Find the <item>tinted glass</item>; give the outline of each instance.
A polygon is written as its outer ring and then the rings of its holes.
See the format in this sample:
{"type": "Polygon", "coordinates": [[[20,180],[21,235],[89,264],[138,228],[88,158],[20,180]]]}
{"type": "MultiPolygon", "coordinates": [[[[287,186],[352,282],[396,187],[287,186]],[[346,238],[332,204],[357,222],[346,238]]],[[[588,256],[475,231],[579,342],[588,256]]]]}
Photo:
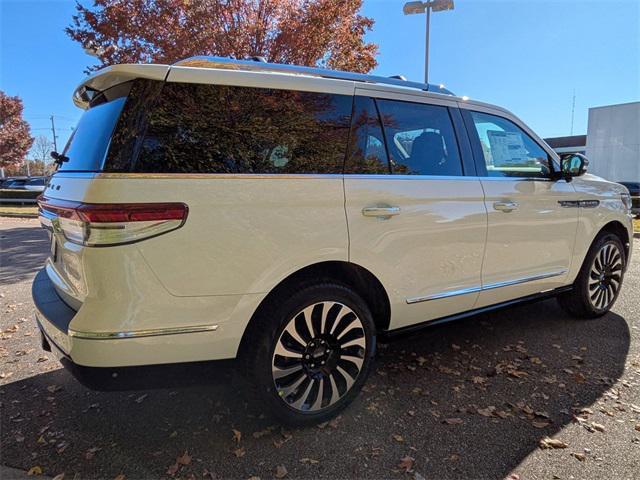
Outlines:
{"type": "Polygon", "coordinates": [[[372,98],[355,96],[352,124],[350,155],[345,167],[345,173],[362,174],[382,174],[389,173],[389,164],[384,143],[384,139],[376,106],[372,98]]]}
{"type": "Polygon", "coordinates": [[[387,100],[377,100],[378,107],[382,118],[387,145],[391,159],[392,173],[397,174],[421,175],[458,176],[463,175],[461,162],[455,135],[448,109],[445,107],[387,100]]]}
{"type": "Polygon", "coordinates": [[[476,112],[470,112],[482,149],[488,176],[505,177],[547,177],[550,173],[550,160],[547,152],[519,127],[509,120],[504,118],[488,114],[476,112]]]}
{"type": "Polygon", "coordinates": [[[142,99],[140,106],[126,113],[133,118],[119,142],[126,143],[126,137],[134,147],[135,164],[127,165],[127,155],[121,154],[118,160],[109,161],[109,169],[121,171],[177,173],[342,173],[351,115],[352,97],[348,96],[319,93],[212,85],[166,83],[155,102],[142,99]],[[147,111],[144,125],[136,120],[140,108],[147,111]],[[140,145],[135,143],[142,131],[145,137],[140,145]]]}
{"type": "Polygon", "coordinates": [[[63,152],[69,160],[65,162],[58,169],[62,171],[98,171],[102,168],[112,133],[125,103],[127,97],[120,97],[90,108],[85,111],[70,138],[63,152]]]}

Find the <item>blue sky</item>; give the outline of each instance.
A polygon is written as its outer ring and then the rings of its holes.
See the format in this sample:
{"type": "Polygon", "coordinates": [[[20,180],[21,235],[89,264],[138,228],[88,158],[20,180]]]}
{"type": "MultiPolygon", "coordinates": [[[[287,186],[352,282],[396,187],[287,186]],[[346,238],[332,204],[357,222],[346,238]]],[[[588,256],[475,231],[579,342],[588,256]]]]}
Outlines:
{"type": "MultiPolygon", "coordinates": [[[[522,0],[455,0],[456,10],[432,15],[430,77],[431,82],[443,83],[455,93],[506,107],[518,115],[543,137],[570,134],[572,95],[576,94],[574,134],[586,133],[588,107],[640,100],[640,0],[564,0],[556,1],[522,0]]],[[[0,89],[23,98],[26,118],[31,124],[34,135],[51,135],[49,116],[55,114],[59,148],[66,140],[81,112],[71,103],[71,93],[82,78],[84,69],[94,61],[63,32],[75,10],[73,0],[0,0],[0,89]]],[[[424,15],[404,16],[402,12],[403,1],[365,0],[363,13],[377,21],[367,38],[380,46],[379,65],[375,73],[383,75],[404,74],[408,79],[423,80],[424,50],[424,15]]]]}

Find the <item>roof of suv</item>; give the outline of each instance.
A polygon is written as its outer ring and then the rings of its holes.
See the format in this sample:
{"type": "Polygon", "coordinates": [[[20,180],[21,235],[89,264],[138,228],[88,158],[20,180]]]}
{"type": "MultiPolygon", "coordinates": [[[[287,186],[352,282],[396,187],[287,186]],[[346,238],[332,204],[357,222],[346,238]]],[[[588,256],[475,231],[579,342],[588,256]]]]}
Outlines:
{"type": "Polygon", "coordinates": [[[408,81],[401,76],[387,77],[351,72],[346,72],[314,67],[310,67],[266,62],[258,56],[252,60],[237,60],[228,58],[211,56],[194,56],[177,62],[172,65],[158,64],[121,64],[104,68],[87,77],[76,89],[73,96],[74,103],[81,108],[87,108],[92,96],[91,92],[97,93],[120,83],[137,78],[145,78],[155,80],[166,80],[172,67],[186,67],[202,69],[215,69],[232,70],[248,72],[262,72],[286,74],[298,77],[311,77],[341,80],[391,86],[406,89],[420,90],[450,96],[455,95],[442,85],[428,84],[418,82],[408,81]]]}
{"type": "Polygon", "coordinates": [[[212,77],[222,70],[250,73],[272,73],[291,76],[299,80],[310,79],[325,79],[381,86],[388,90],[400,92],[419,91],[429,96],[434,95],[453,100],[467,102],[510,113],[504,108],[455,95],[441,85],[430,84],[408,81],[402,77],[387,77],[319,68],[266,62],[260,57],[250,60],[241,60],[212,56],[194,56],[177,62],[171,65],[163,64],[119,64],[103,68],[84,79],[74,92],[73,99],[76,106],[84,109],[88,108],[91,100],[96,94],[118,84],[138,78],[166,81],[172,68],[196,69],[199,73],[209,71],[212,77]]]}

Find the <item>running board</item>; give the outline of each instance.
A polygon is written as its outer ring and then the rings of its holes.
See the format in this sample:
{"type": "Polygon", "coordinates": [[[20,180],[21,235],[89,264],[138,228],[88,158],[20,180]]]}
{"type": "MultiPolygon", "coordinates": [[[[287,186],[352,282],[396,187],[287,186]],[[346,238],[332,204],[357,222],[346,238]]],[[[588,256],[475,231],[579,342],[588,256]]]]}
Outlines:
{"type": "Polygon", "coordinates": [[[573,285],[569,285],[523,297],[492,305],[471,310],[453,315],[430,320],[392,330],[381,332],[381,336],[385,338],[396,338],[428,327],[462,319],[516,305],[529,303],[556,296],[560,293],[566,292],[573,289],[573,285]]]}

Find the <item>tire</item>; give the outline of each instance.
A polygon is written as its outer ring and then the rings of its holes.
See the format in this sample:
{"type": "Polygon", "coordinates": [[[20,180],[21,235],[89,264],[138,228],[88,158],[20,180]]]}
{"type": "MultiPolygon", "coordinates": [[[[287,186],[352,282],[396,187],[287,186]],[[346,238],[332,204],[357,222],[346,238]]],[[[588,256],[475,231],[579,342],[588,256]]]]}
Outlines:
{"type": "Polygon", "coordinates": [[[274,415],[285,424],[300,426],[312,425],[331,419],[352,402],[362,388],[370,371],[376,347],[375,325],[368,306],[354,290],[342,284],[329,282],[304,286],[296,292],[278,294],[251,324],[242,354],[246,378],[257,399],[274,415]]]}
{"type": "Polygon", "coordinates": [[[563,293],[558,296],[558,301],[561,307],[570,315],[577,318],[588,319],[600,317],[607,313],[615,303],[622,285],[626,262],[624,246],[617,235],[610,233],[601,233],[594,241],[587,254],[571,291],[563,293]]]}

